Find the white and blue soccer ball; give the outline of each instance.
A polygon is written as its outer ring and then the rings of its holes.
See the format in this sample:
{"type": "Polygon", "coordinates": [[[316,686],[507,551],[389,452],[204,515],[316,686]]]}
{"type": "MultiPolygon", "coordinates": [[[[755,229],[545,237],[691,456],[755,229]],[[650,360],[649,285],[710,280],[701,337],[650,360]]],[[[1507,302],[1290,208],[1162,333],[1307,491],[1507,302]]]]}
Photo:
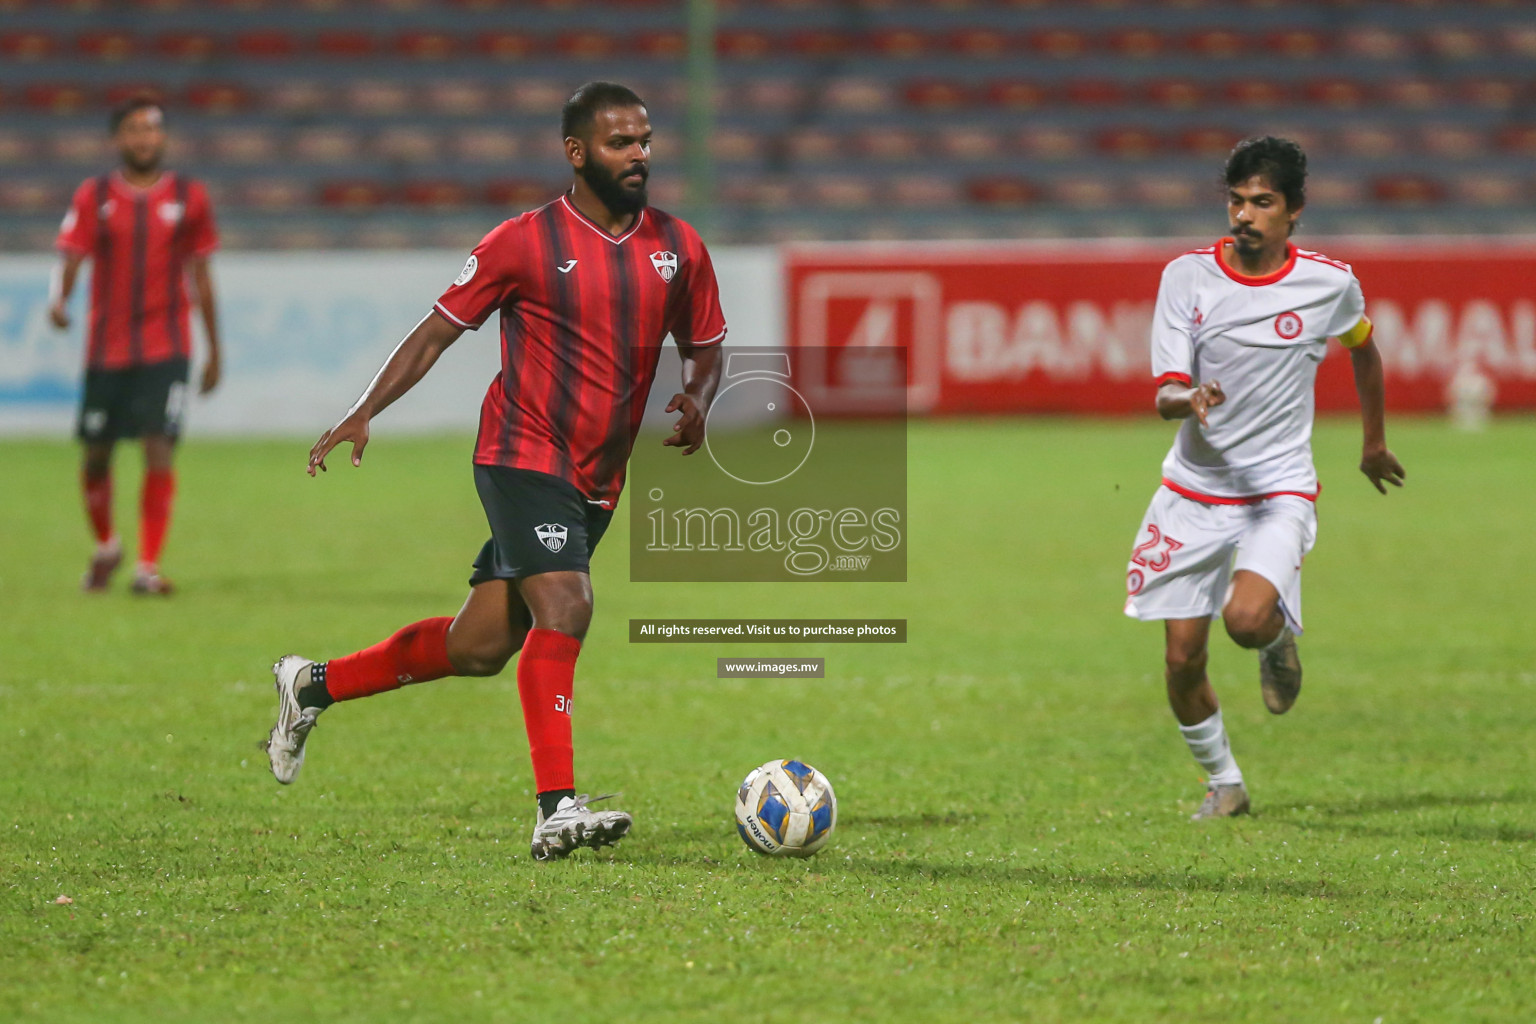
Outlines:
{"type": "Polygon", "coordinates": [[[738,832],[750,848],[765,855],[807,857],[813,855],[826,844],[835,829],[837,813],[836,798],[831,784],[821,772],[797,759],[770,761],[750,772],[738,790],[735,807],[738,832]]]}

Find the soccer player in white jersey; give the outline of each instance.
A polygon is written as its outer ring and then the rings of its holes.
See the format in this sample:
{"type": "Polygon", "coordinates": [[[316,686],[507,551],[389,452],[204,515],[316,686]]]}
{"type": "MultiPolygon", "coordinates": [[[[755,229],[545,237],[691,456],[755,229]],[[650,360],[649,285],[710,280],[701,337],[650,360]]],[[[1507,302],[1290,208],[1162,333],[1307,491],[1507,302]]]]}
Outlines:
{"type": "Polygon", "coordinates": [[[1296,142],[1272,137],[1247,139],[1235,148],[1224,168],[1231,236],[1172,260],[1163,273],[1154,313],[1152,355],[1157,410],[1163,418],[1184,420],[1162,467],[1163,480],[1141,524],[1128,568],[1127,616],[1165,622],[1167,694],[1184,739],[1208,777],[1208,792],[1194,820],[1245,814],[1250,802],[1206,671],[1211,620],[1219,614],[1231,639],[1258,653],[1263,700],[1275,715],[1288,711],[1300,693],[1302,674],[1295,638],[1302,632],[1300,585],[1301,562],[1315,542],[1318,483],[1310,448],[1316,370],[1334,337],[1350,351],[1363,422],[1362,472],[1380,492],[1403,483],[1404,469],[1385,444],[1383,369],[1358,281],[1348,265],[1290,244],[1305,200],[1306,157],[1296,142]]]}

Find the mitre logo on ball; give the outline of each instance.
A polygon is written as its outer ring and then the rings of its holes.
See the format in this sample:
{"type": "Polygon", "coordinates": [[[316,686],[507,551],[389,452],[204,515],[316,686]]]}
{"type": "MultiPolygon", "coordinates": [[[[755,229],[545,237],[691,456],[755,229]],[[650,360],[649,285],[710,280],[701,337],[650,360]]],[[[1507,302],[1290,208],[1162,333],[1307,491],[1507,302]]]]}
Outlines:
{"type": "Polygon", "coordinates": [[[538,539],[552,552],[559,552],[563,547],[567,538],[567,527],[557,524],[543,524],[535,528],[538,539]]]}
{"type": "Polygon", "coordinates": [[[655,269],[665,282],[670,282],[676,274],[677,268],[677,255],[670,251],[659,251],[650,255],[650,259],[655,269]]]}

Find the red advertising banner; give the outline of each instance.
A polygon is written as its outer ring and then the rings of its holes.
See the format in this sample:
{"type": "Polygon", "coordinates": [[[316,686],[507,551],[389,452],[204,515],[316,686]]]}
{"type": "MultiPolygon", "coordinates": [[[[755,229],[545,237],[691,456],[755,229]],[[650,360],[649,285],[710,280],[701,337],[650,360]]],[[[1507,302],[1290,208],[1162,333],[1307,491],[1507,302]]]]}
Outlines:
{"type": "MultiPolygon", "coordinates": [[[[839,395],[856,396],[882,363],[873,357],[880,349],[907,348],[908,408],[917,413],[1026,412],[1124,413],[1151,410],[1153,392],[1148,349],[1149,326],[1161,272],[1169,260],[1210,240],[1186,242],[924,243],[796,246],[786,249],[787,323],[792,345],[839,353],[816,367],[817,409],[858,413],[857,401],[839,404],[839,395]]],[[[1388,407],[1397,410],[1443,410],[1453,375],[1473,387],[1492,387],[1496,409],[1536,409],[1536,242],[1495,239],[1458,242],[1376,238],[1309,241],[1303,245],[1354,265],[1388,374],[1388,407]]],[[[1333,344],[1317,378],[1319,410],[1353,410],[1356,402],[1347,352],[1333,344]]]]}

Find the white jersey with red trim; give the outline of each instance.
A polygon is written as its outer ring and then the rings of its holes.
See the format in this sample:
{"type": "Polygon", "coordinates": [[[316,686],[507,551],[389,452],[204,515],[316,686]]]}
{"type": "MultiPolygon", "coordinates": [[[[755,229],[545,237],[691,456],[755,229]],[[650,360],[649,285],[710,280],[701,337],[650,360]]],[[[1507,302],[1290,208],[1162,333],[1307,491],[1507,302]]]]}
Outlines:
{"type": "Polygon", "coordinates": [[[1223,261],[1224,239],[1216,245],[1186,253],[1169,263],[1163,273],[1155,307],[1151,343],[1153,375],[1158,382],[1219,382],[1227,401],[1209,411],[1206,428],[1193,415],[1184,421],[1162,466],[1165,483],[1191,497],[1245,501],[1286,492],[1314,497],[1319,489],[1310,446],[1314,409],[1314,381],[1329,337],[1340,337],[1357,346],[1370,338],[1361,289],[1349,265],[1288,245],[1288,260],[1279,270],[1261,277],[1244,276],[1223,261]]]}

